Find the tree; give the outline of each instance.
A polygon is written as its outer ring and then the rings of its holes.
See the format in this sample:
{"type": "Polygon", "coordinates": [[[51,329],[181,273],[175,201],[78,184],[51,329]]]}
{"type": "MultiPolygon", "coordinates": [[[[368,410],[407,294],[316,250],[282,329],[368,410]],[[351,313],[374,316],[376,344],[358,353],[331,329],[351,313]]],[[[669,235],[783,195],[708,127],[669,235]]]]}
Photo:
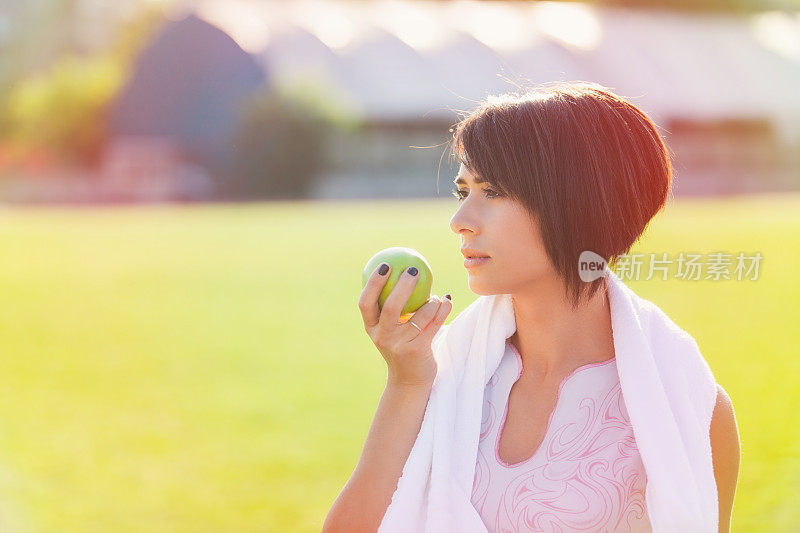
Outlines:
{"type": "Polygon", "coordinates": [[[234,141],[234,162],[229,176],[225,176],[220,188],[227,197],[240,199],[247,198],[293,199],[307,197],[318,175],[330,165],[328,142],[330,136],[342,131],[357,127],[358,121],[354,114],[331,93],[322,93],[311,84],[288,86],[278,86],[258,92],[244,102],[241,108],[240,123],[234,141]]]}

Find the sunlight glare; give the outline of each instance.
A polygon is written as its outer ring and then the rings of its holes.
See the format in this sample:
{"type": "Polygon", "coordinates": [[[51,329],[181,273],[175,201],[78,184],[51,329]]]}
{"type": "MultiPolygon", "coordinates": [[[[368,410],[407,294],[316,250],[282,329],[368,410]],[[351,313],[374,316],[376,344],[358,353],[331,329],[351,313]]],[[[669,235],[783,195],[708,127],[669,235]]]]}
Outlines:
{"type": "Polygon", "coordinates": [[[751,29],[755,38],[764,48],[794,60],[800,60],[800,15],[776,11],[758,13],[752,18],[751,29]]]}
{"type": "Polygon", "coordinates": [[[350,17],[346,15],[340,7],[322,2],[298,2],[291,4],[292,8],[291,18],[295,24],[305,28],[316,36],[327,46],[333,49],[340,49],[346,47],[353,42],[356,35],[356,29],[350,17]]]}
{"type": "Polygon", "coordinates": [[[542,2],[532,6],[534,19],[540,31],[561,42],[578,49],[591,50],[598,46],[602,38],[602,29],[595,10],[589,5],[577,3],[542,2]]]}
{"type": "Polygon", "coordinates": [[[395,35],[411,47],[421,51],[436,48],[446,41],[450,32],[447,27],[440,23],[442,19],[437,10],[431,9],[431,5],[392,1],[393,2],[379,2],[374,5],[373,18],[375,24],[381,26],[395,35]]]}
{"type": "Polygon", "coordinates": [[[508,52],[528,48],[537,38],[537,31],[532,18],[528,16],[528,12],[515,6],[498,4],[489,4],[467,0],[458,0],[448,5],[448,11],[445,17],[453,21],[456,26],[494,50],[508,52]]]}

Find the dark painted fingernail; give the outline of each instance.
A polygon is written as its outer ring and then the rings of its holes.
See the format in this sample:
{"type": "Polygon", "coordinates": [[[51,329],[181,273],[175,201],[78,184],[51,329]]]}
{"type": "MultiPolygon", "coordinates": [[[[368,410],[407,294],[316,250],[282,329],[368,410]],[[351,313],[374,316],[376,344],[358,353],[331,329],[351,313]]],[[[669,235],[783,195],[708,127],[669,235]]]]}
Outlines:
{"type": "Polygon", "coordinates": [[[445,296],[443,297],[447,298],[447,299],[452,301],[452,298],[450,294],[445,294],[445,296]]]}
{"type": "Polygon", "coordinates": [[[389,266],[385,263],[383,263],[380,268],[378,273],[382,276],[386,274],[388,272],[389,268],[389,266]]]}
{"type": "Polygon", "coordinates": [[[416,276],[418,272],[418,269],[415,267],[411,267],[408,271],[408,273],[412,276],[416,276]]]}

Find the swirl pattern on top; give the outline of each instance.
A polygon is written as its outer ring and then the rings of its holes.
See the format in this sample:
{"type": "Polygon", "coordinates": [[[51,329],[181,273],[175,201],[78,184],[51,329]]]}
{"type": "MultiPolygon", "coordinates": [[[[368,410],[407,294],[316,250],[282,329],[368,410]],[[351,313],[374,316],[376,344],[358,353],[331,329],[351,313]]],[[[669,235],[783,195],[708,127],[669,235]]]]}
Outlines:
{"type": "Polygon", "coordinates": [[[615,533],[652,531],[647,514],[645,495],[646,476],[620,387],[615,358],[579,367],[560,383],[556,407],[551,414],[543,440],[531,457],[516,464],[507,464],[499,456],[499,443],[507,413],[509,392],[522,373],[522,359],[514,345],[507,341],[506,351],[497,370],[486,385],[477,459],[471,500],[490,532],[564,532],[583,531],[615,533]]]}

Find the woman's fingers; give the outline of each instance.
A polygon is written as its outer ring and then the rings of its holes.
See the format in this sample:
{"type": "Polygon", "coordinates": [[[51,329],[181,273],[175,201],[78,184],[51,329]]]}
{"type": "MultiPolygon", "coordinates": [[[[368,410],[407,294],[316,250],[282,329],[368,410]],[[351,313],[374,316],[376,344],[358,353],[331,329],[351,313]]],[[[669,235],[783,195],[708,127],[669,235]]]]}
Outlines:
{"type": "Polygon", "coordinates": [[[410,341],[409,345],[414,345],[418,344],[425,347],[430,348],[434,337],[444,323],[451,311],[453,305],[451,300],[447,298],[442,298],[434,316],[423,330],[415,337],[410,341]]]}
{"type": "Polygon", "coordinates": [[[399,324],[402,310],[414,289],[419,277],[419,273],[417,267],[411,267],[403,272],[383,304],[383,308],[379,320],[379,327],[388,331],[399,324]],[[416,275],[413,275],[409,272],[412,268],[416,275]]]}
{"type": "Polygon", "coordinates": [[[432,296],[431,299],[416,311],[406,323],[401,326],[403,333],[403,340],[410,341],[420,334],[431,322],[434,319],[441,304],[441,300],[436,296],[432,296]],[[415,327],[415,323],[419,328],[415,327]],[[409,323],[413,321],[414,324],[409,323]]]}
{"type": "Polygon", "coordinates": [[[368,332],[379,324],[381,310],[378,304],[379,297],[388,279],[391,268],[387,263],[383,263],[374,270],[364,287],[358,302],[358,306],[361,312],[365,327],[368,332]]]}

